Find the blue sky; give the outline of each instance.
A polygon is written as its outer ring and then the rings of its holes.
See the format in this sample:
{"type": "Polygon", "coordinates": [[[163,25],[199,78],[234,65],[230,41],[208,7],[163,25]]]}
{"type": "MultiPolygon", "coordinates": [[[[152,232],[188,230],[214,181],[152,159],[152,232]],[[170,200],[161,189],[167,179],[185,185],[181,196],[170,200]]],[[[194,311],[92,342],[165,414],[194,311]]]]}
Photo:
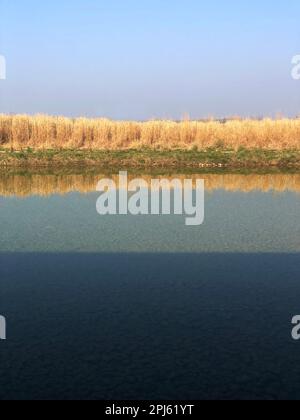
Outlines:
{"type": "Polygon", "coordinates": [[[194,0],[109,0],[54,0],[50,1],[26,0],[0,0],[0,53],[7,57],[7,80],[0,82],[0,112],[15,112],[62,114],[70,116],[103,116],[120,119],[179,118],[188,113],[193,118],[212,116],[220,117],[238,114],[244,116],[271,116],[281,112],[290,116],[300,113],[300,83],[291,78],[291,57],[300,53],[300,0],[251,0],[212,0],[208,1],[194,0]]]}

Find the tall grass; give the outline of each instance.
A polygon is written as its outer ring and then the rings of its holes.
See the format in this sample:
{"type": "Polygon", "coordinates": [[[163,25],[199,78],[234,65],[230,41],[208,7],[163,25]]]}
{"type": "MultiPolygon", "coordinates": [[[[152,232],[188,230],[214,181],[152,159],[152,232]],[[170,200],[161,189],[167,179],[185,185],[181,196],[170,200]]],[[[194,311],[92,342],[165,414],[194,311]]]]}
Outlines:
{"type": "Polygon", "coordinates": [[[114,121],[103,119],[92,119],[82,118],[74,119],[41,115],[32,116],[22,115],[0,115],[0,147],[19,150],[25,148],[48,149],[76,149],[121,150],[135,149],[148,147],[154,149],[197,149],[201,150],[213,147],[236,149],[243,148],[270,149],[275,150],[300,149],[300,119],[266,119],[262,120],[240,119],[229,120],[224,122],[216,121],[192,121],[186,120],[181,122],[169,121],[150,121],[146,122],[114,121]]]}

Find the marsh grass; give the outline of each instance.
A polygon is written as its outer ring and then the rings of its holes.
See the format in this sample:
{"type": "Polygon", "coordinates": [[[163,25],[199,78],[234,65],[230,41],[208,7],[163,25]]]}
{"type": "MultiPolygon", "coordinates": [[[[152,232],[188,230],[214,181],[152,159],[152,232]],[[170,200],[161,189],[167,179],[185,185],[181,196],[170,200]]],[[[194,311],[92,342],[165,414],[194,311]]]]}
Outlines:
{"type": "Polygon", "coordinates": [[[34,150],[57,149],[80,150],[123,151],[142,149],[161,150],[207,151],[211,150],[234,150],[241,157],[250,149],[279,151],[300,149],[300,119],[266,119],[262,120],[236,119],[225,121],[191,121],[187,119],[181,122],[169,121],[153,121],[143,122],[121,121],[113,121],[106,119],[91,119],[83,118],[73,119],[62,117],[54,117],[43,115],[30,116],[26,115],[0,115],[0,147],[12,150],[34,150]]]}

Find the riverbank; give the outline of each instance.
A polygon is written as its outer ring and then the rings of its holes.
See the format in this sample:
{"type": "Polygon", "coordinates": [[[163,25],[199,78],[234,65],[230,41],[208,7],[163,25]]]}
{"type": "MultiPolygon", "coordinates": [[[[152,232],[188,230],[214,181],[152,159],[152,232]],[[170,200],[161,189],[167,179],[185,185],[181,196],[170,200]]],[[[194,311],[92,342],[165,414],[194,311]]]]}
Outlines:
{"type": "Polygon", "coordinates": [[[27,167],[57,167],[92,166],[101,168],[136,169],[162,168],[179,169],[191,168],[192,169],[205,168],[252,169],[275,168],[291,168],[300,169],[300,150],[268,150],[239,148],[237,151],[233,150],[218,148],[211,148],[204,150],[172,150],[162,151],[147,149],[116,151],[87,150],[83,149],[35,150],[29,148],[25,150],[14,150],[0,149],[0,167],[18,167],[22,168],[27,167]]]}

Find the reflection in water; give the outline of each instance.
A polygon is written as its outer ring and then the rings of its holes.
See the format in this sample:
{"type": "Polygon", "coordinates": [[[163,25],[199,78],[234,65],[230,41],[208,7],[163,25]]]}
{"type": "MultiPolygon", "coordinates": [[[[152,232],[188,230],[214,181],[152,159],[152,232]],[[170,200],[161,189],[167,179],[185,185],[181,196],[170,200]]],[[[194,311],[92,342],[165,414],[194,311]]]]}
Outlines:
{"type": "MultiPolygon", "coordinates": [[[[0,174],[0,195],[6,197],[12,196],[25,197],[33,195],[46,196],[57,194],[66,194],[72,192],[76,192],[87,193],[95,191],[98,181],[103,178],[108,176],[100,173],[84,174],[62,174],[58,175],[52,174],[26,174],[4,173],[0,174]]],[[[277,173],[269,174],[248,174],[246,175],[222,173],[224,174],[206,174],[177,174],[165,176],[157,175],[137,175],[148,182],[153,178],[157,179],[166,178],[170,179],[177,178],[182,180],[186,178],[191,179],[195,179],[200,178],[205,180],[205,187],[207,191],[212,191],[216,190],[248,192],[255,191],[267,192],[271,191],[280,192],[290,191],[300,193],[300,174],[277,173]]],[[[129,180],[138,176],[129,174],[129,180]]],[[[114,175],[110,177],[116,180],[118,175],[114,175]]]]}
{"type": "MultiPolygon", "coordinates": [[[[111,175],[79,174],[78,175],[66,174],[38,174],[32,175],[10,174],[0,177],[0,207],[1,211],[0,226],[0,252],[100,252],[105,253],[134,252],[197,253],[218,252],[223,253],[300,252],[300,223],[299,216],[300,194],[300,174],[272,174],[264,175],[256,174],[242,175],[226,174],[172,175],[178,178],[195,178],[200,177],[205,179],[205,218],[204,225],[192,228],[185,225],[183,216],[100,216],[96,211],[96,203],[99,195],[96,191],[96,185],[100,179],[111,175]]],[[[158,178],[157,174],[143,176],[148,182],[152,178],[158,178]]],[[[131,174],[130,178],[140,176],[131,174]]]]}

